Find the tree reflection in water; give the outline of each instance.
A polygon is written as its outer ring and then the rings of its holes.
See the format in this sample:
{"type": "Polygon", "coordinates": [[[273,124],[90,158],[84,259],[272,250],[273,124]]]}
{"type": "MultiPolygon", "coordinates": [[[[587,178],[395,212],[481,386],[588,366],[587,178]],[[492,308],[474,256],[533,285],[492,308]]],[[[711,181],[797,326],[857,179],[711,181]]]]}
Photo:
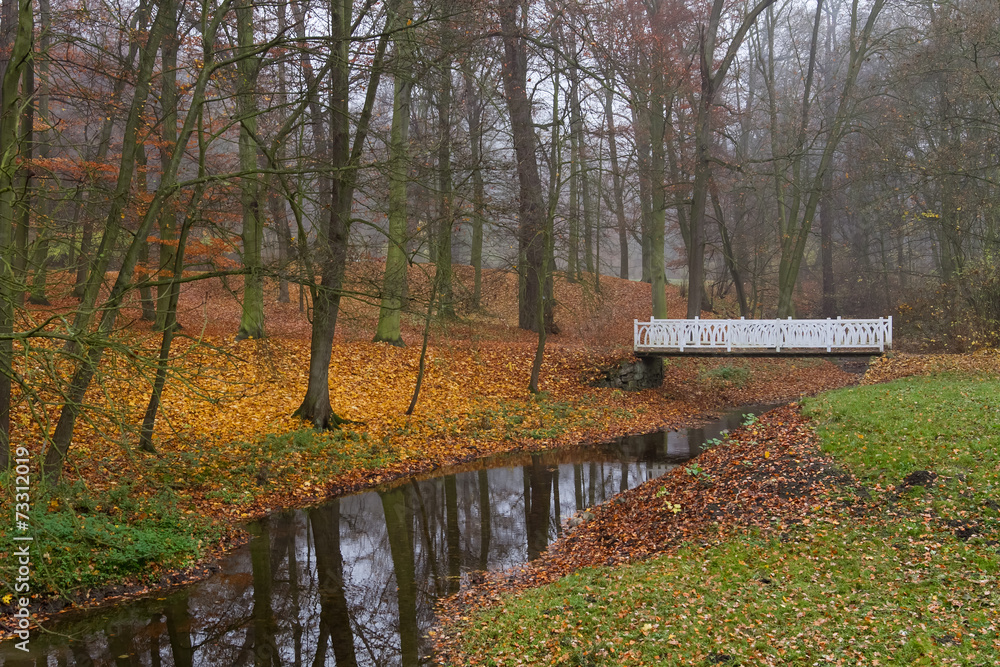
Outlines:
{"type": "Polygon", "coordinates": [[[417,666],[427,661],[428,642],[424,636],[432,623],[435,598],[456,592],[462,576],[477,570],[511,568],[541,554],[561,530],[562,519],[661,474],[700,451],[701,443],[738,424],[738,414],[703,429],[633,438],[602,446],[517,456],[471,464],[431,478],[401,481],[392,487],[332,500],[312,509],[276,514],[249,527],[254,539],[220,563],[222,571],[207,580],[162,596],[86,613],[52,624],[52,633],[34,632],[29,656],[14,649],[12,641],[0,646],[0,667],[58,665],[228,666],[417,666]]]}

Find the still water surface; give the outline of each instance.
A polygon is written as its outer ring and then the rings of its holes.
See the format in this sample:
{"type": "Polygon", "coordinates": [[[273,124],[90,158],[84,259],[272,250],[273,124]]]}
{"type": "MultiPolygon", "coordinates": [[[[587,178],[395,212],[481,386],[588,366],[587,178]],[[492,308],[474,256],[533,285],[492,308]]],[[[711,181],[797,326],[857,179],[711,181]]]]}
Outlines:
{"type": "Polygon", "coordinates": [[[739,424],[742,413],[762,411],[744,407],[705,427],[625,438],[607,444],[485,459],[459,468],[437,471],[433,477],[401,481],[384,488],[331,500],[311,509],[281,512],[248,527],[255,538],[220,562],[221,571],[206,580],[172,592],[90,612],[76,612],[32,633],[29,654],[14,649],[13,641],[0,645],[0,666],[179,666],[321,666],[408,667],[428,663],[429,642],[424,637],[432,622],[435,599],[458,591],[462,577],[476,571],[510,568],[536,557],[564,530],[564,521],[577,512],[658,476],[697,455],[709,441],[739,424]]]}

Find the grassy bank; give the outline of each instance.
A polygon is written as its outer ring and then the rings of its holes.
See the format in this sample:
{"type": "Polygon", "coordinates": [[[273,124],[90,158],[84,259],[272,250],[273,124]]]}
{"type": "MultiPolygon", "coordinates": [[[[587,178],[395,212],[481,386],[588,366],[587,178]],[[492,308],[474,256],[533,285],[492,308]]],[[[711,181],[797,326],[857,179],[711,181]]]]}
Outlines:
{"type": "Polygon", "coordinates": [[[459,625],[446,630],[460,652],[450,657],[466,664],[654,665],[727,664],[996,664],[1000,657],[1000,593],[998,589],[998,552],[1000,476],[1000,384],[995,377],[949,375],[917,378],[827,393],[806,403],[805,409],[819,424],[821,447],[856,478],[856,483],[832,485],[803,516],[721,538],[709,528],[701,537],[652,560],[623,566],[585,569],[543,587],[504,597],[499,605],[475,612],[459,625]]]}

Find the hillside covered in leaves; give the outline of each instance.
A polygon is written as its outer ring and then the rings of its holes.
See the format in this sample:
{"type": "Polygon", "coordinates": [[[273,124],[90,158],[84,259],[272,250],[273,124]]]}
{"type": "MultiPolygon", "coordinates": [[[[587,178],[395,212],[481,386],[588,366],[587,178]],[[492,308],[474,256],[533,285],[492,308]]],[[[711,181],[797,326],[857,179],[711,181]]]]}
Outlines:
{"type": "MultiPolygon", "coordinates": [[[[137,447],[137,429],[147,402],[158,333],[141,321],[136,303],[127,326],[115,335],[129,344],[112,349],[85,400],[84,417],[74,439],[60,487],[36,493],[34,523],[43,557],[38,574],[54,607],[67,598],[81,602],[183,580],[200,572],[192,566],[239,541],[242,523],[277,508],[301,506],[404,475],[497,452],[538,449],[608,440],[620,435],[674,428],[704,420],[725,406],[786,400],[853,382],[856,378],[824,360],[668,360],[662,388],[633,392],[590,386],[601,371],[630,356],[633,319],[650,317],[650,285],[604,277],[598,294],[592,284],[556,282],[558,334],[548,336],[539,395],[528,392],[528,377],[537,337],[516,327],[516,275],[488,272],[483,308],[431,322],[425,375],[414,415],[405,415],[417,378],[423,320],[419,312],[404,320],[405,348],[370,342],[378,308],[373,304],[346,299],[331,362],[331,398],[336,412],[349,421],[340,431],[319,432],[292,416],[305,388],[309,348],[308,307],[279,303],[271,293],[265,339],[235,341],[240,302],[221,282],[197,282],[184,289],[178,311],[182,338],[175,344],[151,453],[137,447]]],[[[38,369],[35,390],[42,401],[18,400],[14,415],[16,437],[39,459],[51,419],[37,416],[58,402],[45,369],[38,369]]],[[[40,322],[68,305],[58,303],[29,311],[40,322]]],[[[416,304],[428,284],[414,271],[412,297],[416,304]]],[[[681,316],[682,300],[670,293],[671,311],[681,316]]]]}

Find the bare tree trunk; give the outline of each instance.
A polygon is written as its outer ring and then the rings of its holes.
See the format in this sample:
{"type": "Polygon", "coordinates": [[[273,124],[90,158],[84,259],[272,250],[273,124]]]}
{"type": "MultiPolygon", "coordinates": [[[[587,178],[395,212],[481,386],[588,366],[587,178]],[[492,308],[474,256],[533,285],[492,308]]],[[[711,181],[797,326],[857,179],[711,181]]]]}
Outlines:
{"type": "Polygon", "coordinates": [[[320,259],[320,283],[311,288],[314,310],[312,324],[309,372],[306,393],[301,404],[294,414],[321,429],[336,427],[345,422],[332,411],[329,391],[329,369],[346,261],[349,225],[356,173],[369,128],[376,95],[382,71],[387,41],[391,30],[384,30],[376,45],[363,107],[356,123],[353,146],[349,146],[351,124],[348,104],[352,89],[350,57],[348,47],[352,39],[351,28],[353,4],[351,0],[331,3],[329,20],[331,28],[329,100],[329,144],[328,165],[336,169],[330,183],[330,208],[318,231],[318,243],[320,259]]]}
{"type": "Polygon", "coordinates": [[[472,76],[470,71],[466,70],[465,79],[472,165],[473,204],[472,225],[472,237],[470,262],[474,270],[473,307],[478,309],[481,305],[482,287],[482,270],[483,230],[485,219],[485,190],[483,176],[482,154],[483,132],[483,104],[478,94],[478,84],[472,76]]]}
{"type": "MultiPolygon", "coordinates": [[[[570,65],[569,73],[570,85],[570,170],[569,195],[567,280],[574,283],[581,277],[580,258],[580,191],[581,179],[585,177],[581,160],[581,147],[582,132],[577,130],[583,125],[579,100],[579,75],[576,67],[570,65]]],[[[575,39],[569,46],[571,53],[575,53],[575,39]]],[[[554,164],[553,168],[557,169],[562,168],[554,164]]]]}
{"type": "MultiPolygon", "coordinates": [[[[869,58],[870,38],[876,22],[885,4],[885,0],[875,0],[861,29],[857,3],[852,5],[851,30],[847,70],[835,111],[831,116],[827,138],[812,178],[801,177],[803,160],[800,156],[793,163],[792,182],[797,185],[781,237],[781,254],[779,266],[778,317],[792,316],[794,309],[792,299],[805,249],[823,190],[823,182],[832,165],[834,153],[847,131],[848,121],[853,113],[853,97],[855,85],[862,66],[869,58]]],[[[797,144],[802,147],[805,142],[803,129],[808,115],[808,96],[803,101],[802,122],[797,144]]],[[[815,52],[818,26],[814,31],[812,50],[815,52]]],[[[807,79],[812,76],[812,64],[807,79]]]]}
{"type": "MultiPolygon", "coordinates": [[[[177,65],[178,51],[178,0],[161,0],[158,11],[164,15],[164,36],[161,44],[160,103],[162,114],[159,149],[161,172],[166,170],[172,157],[171,152],[176,146],[178,114],[177,65]]],[[[159,222],[158,278],[156,328],[162,330],[166,323],[171,287],[166,281],[175,264],[177,233],[177,203],[172,201],[165,206],[159,222]]]]}
{"type": "Polygon", "coordinates": [[[620,277],[628,280],[630,271],[629,257],[628,231],[625,214],[623,179],[618,160],[616,127],[613,110],[613,91],[614,81],[612,77],[609,85],[605,90],[605,120],[608,134],[610,163],[612,174],[615,213],[619,238],[620,262],[620,277]]]}
{"type": "Polygon", "coordinates": [[[440,84],[437,91],[438,133],[438,214],[436,271],[440,274],[439,289],[439,315],[448,318],[455,316],[452,280],[452,230],[455,220],[453,205],[453,187],[451,157],[452,58],[451,53],[453,32],[450,16],[453,12],[451,2],[443,2],[442,6],[443,16],[440,22],[439,35],[441,54],[440,84]]]}
{"type": "Polygon", "coordinates": [[[592,275],[597,273],[594,256],[595,212],[595,206],[591,188],[591,175],[583,133],[582,121],[577,127],[580,165],[579,171],[583,216],[584,258],[586,271],[592,275]]]}
{"type": "Polygon", "coordinates": [[[262,249],[263,233],[263,217],[261,209],[261,184],[258,172],[257,121],[257,106],[255,94],[260,63],[260,57],[251,55],[255,47],[254,36],[254,9],[252,0],[240,0],[236,6],[236,18],[239,46],[242,56],[236,64],[237,79],[236,88],[237,113],[240,125],[239,140],[239,159],[242,175],[240,179],[240,196],[242,212],[242,260],[245,268],[243,297],[241,317],[236,340],[264,338],[263,275],[262,249]]]}
{"type": "MultiPolygon", "coordinates": [[[[14,236],[13,268],[14,288],[13,299],[15,307],[23,307],[28,264],[28,249],[29,227],[31,216],[32,173],[30,167],[22,166],[17,179],[20,192],[17,203],[18,213],[14,236]]],[[[35,145],[34,136],[34,103],[22,104],[20,138],[20,152],[23,164],[29,163],[32,159],[35,145]]],[[[35,94],[34,58],[26,58],[22,68],[21,99],[28,100],[33,98],[35,94]]]]}
{"type": "MultiPolygon", "coordinates": [[[[139,270],[143,274],[140,280],[139,289],[142,320],[156,322],[156,303],[152,295],[152,290],[148,283],[151,273],[149,269],[149,242],[145,241],[141,246],[138,261],[139,270]]],[[[136,148],[136,163],[138,167],[136,177],[136,191],[144,193],[148,193],[148,181],[146,172],[147,160],[144,144],[140,142],[136,148]]]]}
{"type": "MultiPolygon", "coordinates": [[[[19,95],[18,88],[32,48],[33,24],[32,4],[30,0],[4,0],[0,5],[0,156],[3,167],[0,171],[0,267],[0,335],[13,333],[16,282],[13,274],[14,232],[15,226],[14,171],[18,146],[18,130],[19,110],[24,92],[19,95]]],[[[10,441],[11,379],[13,375],[13,344],[10,338],[0,339],[0,470],[6,470],[10,465],[10,441]]]]}
{"type": "Polygon", "coordinates": [[[518,236],[519,255],[525,260],[518,263],[523,290],[519,295],[519,327],[537,332],[540,326],[550,327],[552,323],[551,303],[544,303],[539,310],[539,301],[543,300],[544,282],[542,267],[546,251],[543,232],[545,213],[541,184],[536,158],[537,141],[535,136],[530,102],[527,96],[527,57],[525,43],[518,26],[518,0],[503,0],[499,8],[504,51],[503,78],[505,97],[510,115],[519,186],[519,219],[518,236]],[[540,322],[538,312],[544,313],[540,322]]]}
{"type": "Polygon", "coordinates": [[[651,161],[649,131],[649,116],[648,109],[638,109],[633,101],[633,123],[635,127],[640,205],[641,275],[642,282],[651,283],[652,279],[652,233],[653,223],[651,161]]]}
{"type": "MultiPolygon", "coordinates": [[[[40,18],[38,69],[38,117],[44,129],[40,132],[38,151],[40,159],[48,158],[51,144],[52,134],[49,129],[50,113],[49,51],[51,40],[51,15],[50,0],[39,0],[39,20],[40,18]]],[[[30,304],[50,305],[46,296],[47,269],[49,246],[52,230],[47,226],[52,224],[51,216],[54,206],[51,195],[44,198],[40,206],[41,217],[44,221],[44,225],[39,225],[37,242],[32,263],[34,273],[29,299],[30,304]]]]}
{"type": "Polygon", "coordinates": [[[668,317],[665,290],[666,286],[665,265],[665,218],[666,214],[665,183],[665,163],[664,142],[666,111],[663,72],[659,68],[653,74],[652,98],[650,104],[650,135],[651,157],[650,161],[651,199],[651,227],[649,231],[650,247],[650,274],[652,290],[652,315],[655,319],[668,317]]]}
{"type": "Polygon", "coordinates": [[[717,224],[719,229],[722,245],[724,262],[732,278],[736,292],[741,316],[746,317],[750,316],[742,275],[724,217],[724,211],[720,201],[717,187],[713,178],[710,182],[710,193],[717,224]]]}
{"type": "MultiPolygon", "coordinates": [[[[401,314],[407,283],[407,271],[408,261],[406,249],[408,221],[407,187],[410,158],[409,141],[409,131],[411,108],[413,42],[412,31],[403,27],[395,38],[393,113],[389,146],[389,187],[387,248],[382,300],[374,340],[400,346],[404,345],[401,335],[401,314]]],[[[397,25],[409,26],[412,21],[413,5],[410,0],[403,0],[399,3],[397,25]]]]}

